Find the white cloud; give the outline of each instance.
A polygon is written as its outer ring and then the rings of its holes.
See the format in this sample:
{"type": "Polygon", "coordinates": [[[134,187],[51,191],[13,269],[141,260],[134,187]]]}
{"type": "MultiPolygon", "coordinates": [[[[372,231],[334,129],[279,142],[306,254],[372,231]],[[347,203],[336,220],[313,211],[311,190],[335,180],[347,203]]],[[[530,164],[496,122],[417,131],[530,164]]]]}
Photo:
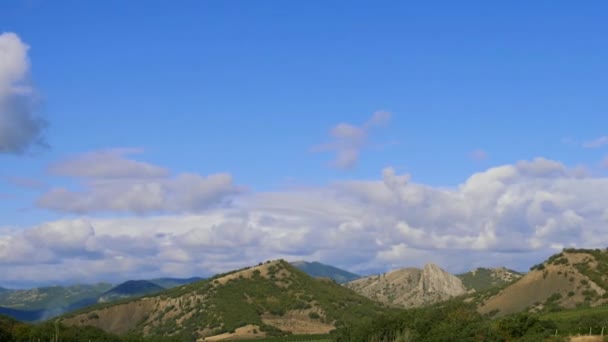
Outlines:
{"type": "Polygon", "coordinates": [[[608,145],[608,136],[602,136],[590,141],[584,142],[582,146],[585,148],[599,148],[608,145]]]}
{"type": "Polygon", "coordinates": [[[69,280],[90,281],[148,277],[164,275],[179,276],[200,275],[224,271],[273,258],[318,260],[363,273],[386,270],[387,264],[391,267],[417,266],[433,261],[456,273],[478,266],[502,266],[524,269],[555,252],[555,246],[604,247],[608,245],[606,226],[608,222],[608,178],[582,176],[558,162],[537,157],[533,160],[495,167],[475,174],[455,188],[438,188],[417,183],[408,175],[386,168],[379,180],[338,182],[325,187],[239,195],[231,206],[209,209],[200,213],[141,217],[66,219],[22,229],[6,228],[0,232],[0,260],[10,279],[3,279],[4,285],[37,281],[58,281],[59,276],[69,280]],[[65,270],[59,273],[51,271],[59,267],[65,270]]]}
{"type": "Polygon", "coordinates": [[[391,113],[386,111],[376,111],[367,122],[360,126],[356,126],[348,123],[340,123],[331,129],[330,134],[332,138],[331,142],[314,147],[312,151],[319,152],[334,152],[336,155],[331,166],[341,169],[349,169],[355,167],[360,157],[361,152],[368,144],[370,130],[375,127],[387,125],[391,118],[391,113]]]}
{"type": "Polygon", "coordinates": [[[30,66],[27,54],[29,48],[15,33],[1,33],[0,38],[0,153],[8,153],[19,154],[24,153],[31,145],[45,145],[41,135],[47,123],[33,113],[33,89],[28,85],[27,78],[30,66]]]}
{"type": "Polygon", "coordinates": [[[206,176],[184,173],[173,176],[165,168],[127,158],[128,154],[142,152],[134,149],[116,149],[86,153],[53,165],[50,170],[53,174],[75,178],[81,181],[81,190],[73,190],[61,187],[51,189],[38,199],[37,206],[61,212],[68,212],[81,214],[99,212],[130,213],[142,214],[161,213],[197,212],[222,203],[232,195],[243,192],[243,188],[235,185],[230,174],[222,173],[206,176]]]}

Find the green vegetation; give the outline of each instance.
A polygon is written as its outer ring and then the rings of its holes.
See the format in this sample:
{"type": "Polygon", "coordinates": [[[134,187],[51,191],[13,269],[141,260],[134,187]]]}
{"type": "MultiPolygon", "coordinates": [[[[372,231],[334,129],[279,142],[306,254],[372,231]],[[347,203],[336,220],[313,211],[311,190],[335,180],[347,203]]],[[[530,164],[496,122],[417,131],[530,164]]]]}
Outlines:
{"type": "Polygon", "coordinates": [[[573,265],[579,272],[587,277],[605,290],[608,290],[608,250],[604,249],[581,249],[577,250],[571,249],[565,249],[564,252],[579,253],[585,253],[591,255],[592,258],[585,258],[582,262],[576,263],[573,265]]]}
{"type": "Polygon", "coordinates": [[[550,337],[555,330],[553,323],[549,321],[542,321],[537,317],[526,313],[506,317],[499,320],[492,320],[477,313],[475,306],[457,301],[450,301],[443,304],[425,308],[407,310],[395,315],[385,315],[378,319],[368,321],[361,325],[342,328],[336,332],[335,337],[337,341],[365,342],[370,341],[476,341],[542,341],[550,337]]]}
{"type": "Polygon", "coordinates": [[[501,271],[509,277],[502,277],[498,274],[499,270],[484,268],[477,268],[476,270],[457,275],[467,289],[473,289],[478,292],[488,290],[497,287],[503,287],[518,279],[522,274],[516,271],[505,269],[501,271]]]}
{"type": "MultiPolygon", "coordinates": [[[[202,329],[209,329],[212,335],[230,332],[249,324],[257,325],[268,336],[279,336],[289,334],[263,322],[262,315],[269,315],[279,318],[293,310],[309,310],[308,314],[310,319],[338,327],[381,315],[392,310],[361,296],[329,279],[314,279],[285,261],[279,261],[267,266],[268,274],[255,270],[248,276],[236,276],[228,280],[221,278],[239,271],[222,274],[206,280],[182,286],[151,296],[166,301],[177,302],[177,305],[168,305],[159,310],[149,313],[148,317],[132,328],[133,333],[141,333],[146,329],[150,335],[158,336],[180,334],[193,337],[202,329]]],[[[134,302],[136,300],[128,299],[116,303],[99,305],[66,315],[66,318],[81,314],[89,315],[97,309],[134,302]]]]}

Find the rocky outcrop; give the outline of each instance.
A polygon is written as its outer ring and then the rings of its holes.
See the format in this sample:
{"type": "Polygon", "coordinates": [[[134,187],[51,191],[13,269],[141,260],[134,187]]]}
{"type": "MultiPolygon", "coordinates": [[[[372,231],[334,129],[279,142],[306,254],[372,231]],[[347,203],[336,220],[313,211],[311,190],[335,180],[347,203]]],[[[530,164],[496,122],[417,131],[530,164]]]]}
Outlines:
{"type": "Polygon", "coordinates": [[[393,271],[383,274],[360,279],[344,284],[349,288],[362,295],[380,302],[388,304],[407,308],[425,306],[452,298],[466,293],[466,289],[459,278],[445,271],[436,265],[432,264],[426,264],[423,269],[413,268],[406,268],[393,271]]]}

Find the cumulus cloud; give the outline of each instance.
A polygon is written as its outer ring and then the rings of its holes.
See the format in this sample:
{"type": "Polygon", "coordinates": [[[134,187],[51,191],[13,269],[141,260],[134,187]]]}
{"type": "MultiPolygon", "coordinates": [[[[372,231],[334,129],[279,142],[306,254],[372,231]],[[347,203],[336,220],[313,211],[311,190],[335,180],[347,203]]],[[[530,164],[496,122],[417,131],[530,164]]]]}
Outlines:
{"type": "Polygon", "coordinates": [[[85,220],[62,220],[24,229],[5,229],[0,234],[0,260],[10,277],[6,283],[27,282],[31,274],[33,280],[63,278],[92,281],[125,277],[179,276],[202,275],[228,270],[273,258],[318,260],[361,273],[381,272],[394,267],[419,266],[427,262],[436,262],[454,273],[480,266],[504,266],[524,270],[561,248],[573,246],[594,248],[608,246],[608,202],[608,178],[582,176],[577,170],[552,160],[538,158],[491,168],[473,175],[457,186],[450,188],[433,187],[415,182],[413,177],[386,167],[378,180],[336,182],[325,187],[240,195],[230,207],[213,208],[197,213],[146,217],[92,218],[85,220]],[[66,270],[56,274],[57,262],[66,270]]]}
{"type": "Polygon", "coordinates": [[[360,126],[356,126],[348,123],[340,123],[331,129],[330,134],[332,140],[328,143],[314,147],[312,151],[319,152],[332,152],[336,154],[331,166],[341,169],[349,169],[355,167],[358,162],[362,149],[366,147],[368,143],[369,132],[372,128],[382,126],[388,124],[391,118],[391,113],[386,111],[376,111],[369,120],[360,126]]]}
{"type": "Polygon", "coordinates": [[[608,136],[603,136],[596,138],[596,139],[585,142],[581,145],[585,148],[599,148],[608,145],[608,136]]]}
{"type": "Polygon", "coordinates": [[[33,145],[46,145],[42,137],[43,130],[46,126],[46,121],[35,115],[33,108],[33,89],[28,85],[27,78],[30,66],[27,54],[29,48],[15,33],[1,33],[0,38],[0,153],[22,154],[33,145]]]}
{"type": "Polygon", "coordinates": [[[53,165],[50,170],[53,174],[75,178],[81,182],[81,189],[74,190],[62,187],[54,188],[42,195],[36,202],[39,207],[64,212],[68,212],[81,214],[99,212],[130,213],[142,214],[157,213],[197,212],[222,203],[232,195],[242,192],[243,188],[235,185],[230,174],[222,173],[205,176],[185,173],[172,176],[165,168],[127,158],[127,155],[141,152],[127,148],[87,153],[53,165]]]}

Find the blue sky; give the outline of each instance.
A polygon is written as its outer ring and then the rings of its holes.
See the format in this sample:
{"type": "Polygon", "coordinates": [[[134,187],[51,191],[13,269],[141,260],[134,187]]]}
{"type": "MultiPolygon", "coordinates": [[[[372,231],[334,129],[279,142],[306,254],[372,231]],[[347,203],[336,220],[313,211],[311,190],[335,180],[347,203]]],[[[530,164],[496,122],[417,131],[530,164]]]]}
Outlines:
{"type": "MultiPolygon", "coordinates": [[[[560,164],[565,178],[584,172],[586,181],[604,182],[607,150],[603,145],[608,119],[604,85],[608,78],[607,5],[600,1],[584,3],[547,1],[491,3],[482,1],[410,3],[401,1],[184,1],[177,5],[164,1],[8,1],[0,3],[0,33],[13,33],[27,50],[27,70],[8,82],[4,97],[12,100],[16,85],[27,85],[28,117],[44,119],[49,125],[20,145],[21,150],[5,149],[0,155],[0,225],[5,241],[27,240],[27,231],[38,229],[48,223],[87,219],[98,237],[106,235],[95,220],[138,220],[137,226],[168,217],[180,220],[189,215],[208,217],[211,210],[239,210],[253,216],[268,196],[298,198],[330,191],[336,197],[336,184],[387,183],[387,167],[421,188],[456,192],[476,173],[490,173],[491,168],[513,166],[525,177],[521,161],[560,164]],[[168,201],[146,207],[109,203],[108,197],[122,198],[121,188],[145,184],[155,177],[165,178],[158,186],[172,195],[168,201]],[[190,196],[196,205],[183,199],[188,180],[177,180],[183,174],[228,176],[190,196]],[[382,124],[370,124],[375,113],[389,113],[382,124]],[[341,153],[356,153],[344,164],[335,164],[341,153]],[[41,135],[48,147],[31,143],[41,135]],[[164,168],[166,174],[150,172],[150,167],[164,168]],[[342,123],[355,130],[335,131],[342,123]],[[164,205],[173,201],[186,206],[164,205]]],[[[388,266],[380,253],[388,251],[385,241],[364,257],[345,256],[338,265],[369,272],[388,266]]],[[[451,235],[449,225],[438,228],[430,224],[440,213],[426,219],[400,217],[390,224],[413,223],[428,233],[451,235]]],[[[52,250],[32,268],[71,262],[71,252],[86,260],[91,254],[52,250]]],[[[530,252],[512,265],[521,268],[550,253],[552,247],[530,244],[530,252]]],[[[396,240],[418,252],[411,263],[421,263],[435,246],[417,246],[403,236],[396,240]]],[[[560,214],[571,211],[588,220],[602,218],[564,204],[560,214]]],[[[296,256],[334,261],[319,248],[296,256]]],[[[472,207],[463,224],[485,227],[472,207]]],[[[193,268],[173,265],[163,275],[203,271],[193,268]]],[[[538,234],[538,221],[520,223],[522,232],[538,234]]],[[[542,181],[531,198],[557,187],[542,181]]],[[[15,129],[0,117],[0,138],[15,129]]],[[[25,267],[16,260],[3,263],[9,272],[25,267]]],[[[463,247],[494,253],[496,244],[463,247]]],[[[530,206],[512,210],[530,221],[530,206]]],[[[217,262],[206,269],[221,270],[234,264],[217,262]]],[[[284,256],[279,248],[255,257],[284,256]]],[[[445,259],[462,252],[443,247],[445,259]]],[[[11,284],[30,284],[32,280],[15,278],[11,284]]],[[[581,209],[597,197],[582,198],[581,209]]],[[[547,211],[544,223],[558,219],[547,211]]],[[[573,243],[584,244],[584,230],[573,243]]],[[[183,264],[201,261],[192,255],[183,264]]],[[[300,212],[297,216],[308,223],[309,217],[300,212]]],[[[514,183],[529,185],[528,178],[514,183]]],[[[402,258],[395,265],[409,265],[402,258]]],[[[346,220],[332,223],[336,229],[346,220]]],[[[247,265],[247,255],[238,260],[247,265]]]]}

